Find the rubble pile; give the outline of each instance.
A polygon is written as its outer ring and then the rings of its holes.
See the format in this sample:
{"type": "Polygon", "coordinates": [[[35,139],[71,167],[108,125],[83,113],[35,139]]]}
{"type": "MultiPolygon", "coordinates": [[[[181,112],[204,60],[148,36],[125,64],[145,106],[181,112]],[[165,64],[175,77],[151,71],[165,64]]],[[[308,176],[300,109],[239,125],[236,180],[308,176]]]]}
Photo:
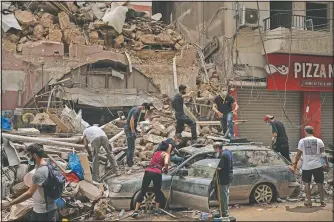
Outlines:
{"type": "Polygon", "coordinates": [[[181,35],[175,31],[173,26],[163,24],[160,13],[151,16],[149,12],[136,12],[129,3],[120,4],[116,2],[109,3],[99,2],[87,2],[83,3],[73,2],[8,2],[2,7],[7,10],[5,22],[8,27],[5,31],[4,40],[4,47],[9,51],[13,51],[22,52],[23,44],[39,41],[43,41],[62,42],[68,45],[74,44],[81,45],[103,45],[107,50],[116,49],[127,49],[140,50],[144,48],[152,48],[166,50],[180,50],[185,43],[181,35]],[[16,20],[6,23],[8,19],[16,20]]]}

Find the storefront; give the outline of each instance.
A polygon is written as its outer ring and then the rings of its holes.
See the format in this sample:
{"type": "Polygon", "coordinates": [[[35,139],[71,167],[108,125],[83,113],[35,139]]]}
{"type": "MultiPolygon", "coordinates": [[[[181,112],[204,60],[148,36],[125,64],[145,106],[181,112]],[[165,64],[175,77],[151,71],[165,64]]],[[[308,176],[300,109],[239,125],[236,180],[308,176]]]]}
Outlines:
{"type": "Polygon", "coordinates": [[[296,150],[299,139],[304,136],[302,126],[309,125],[314,126],[316,135],[324,140],[326,146],[333,143],[333,63],[333,57],[279,54],[268,54],[269,66],[264,67],[267,73],[267,84],[261,87],[255,85],[243,87],[238,87],[234,94],[240,106],[238,118],[249,122],[239,125],[237,131],[239,136],[244,136],[254,141],[259,141],[268,146],[271,140],[271,133],[270,129],[263,121],[264,115],[269,114],[274,115],[276,119],[280,120],[284,123],[289,138],[290,150],[296,150]]]}

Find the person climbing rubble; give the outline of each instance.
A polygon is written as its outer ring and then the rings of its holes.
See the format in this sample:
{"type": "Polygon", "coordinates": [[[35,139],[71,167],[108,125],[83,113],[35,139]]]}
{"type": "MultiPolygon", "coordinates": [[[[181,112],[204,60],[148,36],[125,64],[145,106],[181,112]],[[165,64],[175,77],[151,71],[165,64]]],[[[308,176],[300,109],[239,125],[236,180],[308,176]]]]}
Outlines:
{"type": "Polygon", "coordinates": [[[91,126],[87,128],[86,128],[83,133],[83,139],[84,145],[90,157],[92,157],[93,161],[92,165],[92,176],[94,181],[99,181],[99,151],[101,147],[101,146],[105,149],[107,153],[107,157],[115,174],[120,177],[120,172],[115,158],[112,152],[112,148],[105,133],[100,127],[95,126],[91,126]],[[88,144],[90,144],[92,148],[93,154],[89,148],[88,144]]]}
{"type": "Polygon", "coordinates": [[[60,175],[58,175],[56,179],[54,172],[50,173],[50,170],[47,161],[43,158],[44,152],[43,145],[39,144],[32,144],[27,147],[27,149],[29,160],[34,162],[36,170],[32,178],[32,183],[27,191],[15,199],[8,202],[2,203],[2,210],[14,205],[21,203],[28,199],[32,197],[34,205],[33,206],[32,221],[56,221],[56,214],[57,208],[56,204],[55,199],[49,197],[55,195],[60,196],[64,187],[65,183],[65,178],[60,175]],[[60,185],[58,190],[60,192],[57,194],[55,189],[59,182],[60,185]],[[49,189],[50,188],[50,184],[52,184],[53,188],[49,189]],[[54,192],[52,194],[49,192],[54,192]]]}
{"type": "Polygon", "coordinates": [[[175,117],[177,122],[176,127],[176,134],[181,134],[184,129],[184,124],[186,124],[191,127],[192,140],[192,144],[196,143],[197,139],[196,123],[189,118],[184,112],[184,98],[189,97],[195,92],[191,91],[187,94],[186,92],[186,88],[188,88],[184,85],[180,85],[179,88],[179,93],[175,95],[172,101],[172,107],[175,111],[175,117]]]}
{"type": "Polygon", "coordinates": [[[216,114],[219,120],[220,120],[222,131],[225,136],[230,139],[234,139],[233,115],[236,115],[239,108],[238,104],[237,103],[232,96],[228,94],[228,89],[227,87],[223,87],[220,95],[217,95],[214,99],[213,107],[212,109],[216,114]]]}
{"type": "Polygon", "coordinates": [[[153,182],[153,187],[156,198],[155,197],[156,203],[156,209],[154,209],[154,214],[160,214],[159,208],[162,201],[164,197],[161,190],[162,182],[162,173],[168,174],[168,166],[169,162],[170,154],[172,147],[170,146],[162,146],[159,150],[155,151],[150,162],[148,167],[145,169],[145,173],[142,182],[142,186],[140,192],[139,197],[136,201],[136,205],[132,217],[136,218],[139,214],[139,209],[149,187],[152,180],[153,182]]]}
{"type": "Polygon", "coordinates": [[[144,118],[146,119],[146,115],[149,110],[151,109],[152,103],[144,103],[140,106],[134,107],[129,111],[127,119],[126,124],[124,127],[125,134],[126,134],[128,150],[127,148],[127,166],[132,167],[134,163],[133,160],[133,155],[135,151],[135,144],[137,128],[137,124],[139,121],[143,111],[145,116],[144,118]]]}
{"type": "Polygon", "coordinates": [[[170,161],[171,162],[177,164],[179,164],[183,162],[184,158],[176,154],[177,152],[178,154],[177,147],[180,143],[182,140],[182,135],[180,134],[175,134],[173,138],[169,138],[159,144],[156,150],[157,151],[162,150],[166,147],[171,150],[170,161]]]}

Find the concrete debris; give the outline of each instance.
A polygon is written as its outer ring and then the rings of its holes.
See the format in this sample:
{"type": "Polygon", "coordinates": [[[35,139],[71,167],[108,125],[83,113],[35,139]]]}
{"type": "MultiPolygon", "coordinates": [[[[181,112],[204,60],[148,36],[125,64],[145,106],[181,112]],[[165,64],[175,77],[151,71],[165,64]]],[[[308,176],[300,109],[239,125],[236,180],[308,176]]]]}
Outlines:
{"type": "MultiPolygon", "coordinates": [[[[165,25],[161,20],[161,12],[151,16],[146,12],[136,12],[131,6],[131,4],[121,5],[117,2],[113,2],[110,7],[108,3],[98,2],[87,2],[84,7],[78,7],[78,3],[68,2],[61,2],[57,3],[41,3],[24,11],[22,7],[17,8],[12,4],[14,14],[3,15],[3,29],[10,34],[17,34],[26,40],[30,44],[34,41],[47,41],[81,45],[103,45],[108,50],[111,48],[133,50],[138,51],[150,46],[162,50],[180,50],[185,44],[183,37],[172,28],[174,27],[165,25]],[[14,18],[5,19],[10,15],[14,18]],[[11,27],[16,29],[9,29],[11,27]]],[[[17,38],[9,37],[11,35],[3,35],[3,41],[9,39],[12,44],[8,43],[4,47],[7,51],[22,52],[22,45],[15,46],[24,42],[17,42],[17,38]]]]}
{"type": "Polygon", "coordinates": [[[60,12],[58,15],[59,23],[61,30],[63,30],[64,32],[64,30],[72,28],[72,26],[70,22],[69,17],[65,12],[60,12]]]}
{"type": "Polygon", "coordinates": [[[14,198],[18,197],[29,189],[30,188],[23,183],[25,182],[21,182],[17,184],[15,184],[12,188],[12,192],[13,198],[14,198]]]}
{"type": "Polygon", "coordinates": [[[57,42],[61,42],[62,40],[63,34],[61,30],[59,29],[51,29],[53,30],[49,31],[48,40],[50,41],[57,42]]]}
{"type": "Polygon", "coordinates": [[[106,199],[101,199],[95,204],[94,209],[94,219],[98,220],[102,220],[105,219],[107,213],[108,205],[108,200],[106,199]]]}
{"type": "Polygon", "coordinates": [[[37,40],[41,40],[43,38],[44,30],[44,29],[42,25],[38,25],[34,27],[33,34],[35,39],[37,40]]]}
{"type": "Polygon", "coordinates": [[[96,201],[98,199],[102,196],[102,194],[98,187],[84,180],[79,182],[79,191],[90,200],[92,201],[96,201]]]}
{"type": "Polygon", "coordinates": [[[37,21],[33,14],[31,12],[27,11],[16,10],[15,13],[14,12],[16,18],[19,23],[23,26],[33,25],[37,23],[37,21]]]}
{"type": "Polygon", "coordinates": [[[9,40],[14,43],[17,43],[19,41],[19,37],[17,35],[13,34],[12,34],[8,37],[8,41],[9,40]]]}
{"type": "Polygon", "coordinates": [[[40,21],[40,25],[41,25],[45,28],[53,29],[54,28],[53,21],[55,20],[54,16],[49,13],[44,13],[41,18],[40,21]]]}

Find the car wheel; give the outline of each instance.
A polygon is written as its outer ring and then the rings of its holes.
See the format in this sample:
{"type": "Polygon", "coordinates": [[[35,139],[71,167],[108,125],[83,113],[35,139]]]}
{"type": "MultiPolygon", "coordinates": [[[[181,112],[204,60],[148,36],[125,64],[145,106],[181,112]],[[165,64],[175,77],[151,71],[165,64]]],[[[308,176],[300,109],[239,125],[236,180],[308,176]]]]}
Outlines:
{"type": "MultiPolygon", "coordinates": [[[[152,187],[150,187],[148,191],[145,193],[144,198],[140,206],[140,210],[144,211],[145,212],[153,210],[156,206],[155,196],[156,197],[152,187]]],[[[135,210],[136,202],[138,202],[140,190],[134,196],[131,204],[131,208],[135,210]]],[[[164,208],[166,203],[166,199],[162,192],[163,191],[158,191],[162,193],[163,199],[161,204],[160,202],[160,208],[164,208]]]]}
{"type": "Polygon", "coordinates": [[[274,200],[275,196],[275,190],[272,185],[264,183],[260,184],[258,184],[253,190],[251,194],[251,200],[257,203],[268,203],[274,200]]]}

